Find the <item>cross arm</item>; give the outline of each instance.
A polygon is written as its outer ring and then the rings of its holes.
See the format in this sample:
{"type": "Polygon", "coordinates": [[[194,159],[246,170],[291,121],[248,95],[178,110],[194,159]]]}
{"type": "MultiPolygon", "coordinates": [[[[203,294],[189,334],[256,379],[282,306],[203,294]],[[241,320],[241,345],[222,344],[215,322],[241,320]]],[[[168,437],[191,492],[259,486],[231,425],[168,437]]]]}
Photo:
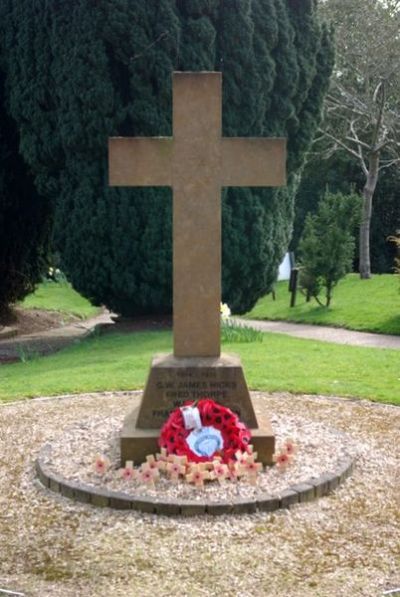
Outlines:
{"type": "Polygon", "coordinates": [[[109,138],[109,186],[172,186],[172,138],[166,137],[156,137],[152,138],[140,137],[129,138],[125,137],[109,138]]]}
{"type": "Polygon", "coordinates": [[[254,187],[281,186],[286,185],[286,138],[246,138],[222,138],[221,161],[222,186],[254,187]]]}

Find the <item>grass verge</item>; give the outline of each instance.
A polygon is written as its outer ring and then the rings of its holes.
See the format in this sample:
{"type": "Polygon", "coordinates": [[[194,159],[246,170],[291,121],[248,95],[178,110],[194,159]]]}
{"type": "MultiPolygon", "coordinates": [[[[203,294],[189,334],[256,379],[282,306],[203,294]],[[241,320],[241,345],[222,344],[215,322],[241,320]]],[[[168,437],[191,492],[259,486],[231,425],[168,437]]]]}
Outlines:
{"type": "MultiPolygon", "coordinates": [[[[289,337],[277,334],[264,334],[264,342],[242,343],[226,343],[223,347],[224,352],[232,352],[241,355],[249,388],[267,391],[282,391],[366,398],[376,401],[400,405],[400,390],[399,351],[393,350],[346,346],[289,337]]],[[[8,365],[0,365],[0,401],[8,401],[24,397],[88,392],[138,389],[144,386],[151,358],[156,352],[171,352],[172,336],[169,331],[126,334],[110,334],[92,337],[51,356],[8,365]]]]}
{"type": "Polygon", "coordinates": [[[94,316],[101,312],[99,308],[92,305],[86,299],[76,292],[68,282],[59,282],[47,281],[38,285],[36,291],[25,298],[18,306],[28,309],[36,309],[61,312],[61,313],[74,315],[82,319],[86,319],[94,316]]]}
{"type": "Polygon", "coordinates": [[[272,300],[272,295],[268,295],[260,299],[252,310],[244,316],[249,319],[284,320],[288,321],[333,326],[362,331],[400,335],[400,288],[398,276],[388,274],[374,275],[370,280],[361,280],[357,274],[350,274],[340,281],[334,291],[332,303],[329,308],[319,306],[313,298],[308,304],[304,296],[298,291],[296,305],[293,309],[289,307],[290,295],[287,281],[278,282],[276,286],[276,300],[272,300]]]}

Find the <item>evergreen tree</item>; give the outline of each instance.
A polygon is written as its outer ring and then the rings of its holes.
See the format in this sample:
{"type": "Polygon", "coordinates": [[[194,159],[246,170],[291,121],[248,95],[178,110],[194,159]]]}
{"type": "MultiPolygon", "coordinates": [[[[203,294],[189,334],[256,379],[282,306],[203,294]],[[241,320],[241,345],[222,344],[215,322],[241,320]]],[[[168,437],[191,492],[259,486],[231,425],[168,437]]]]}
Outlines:
{"type": "MultiPolygon", "coordinates": [[[[255,294],[259,296],[268,285],[268,270],[265,257],[271,253],[267,248],[273,246],[273,239],[266,225],[267,216],[263,207],[262,192],[244,188],[228,188],[222,192],[223,237],[222,256],[223,262],[222,277],[223,301],[228,303],[234,312],[243,312],[250,308],[255,294]]],[[[223,135],[228,136],[261,136],[263,132],[263,118],[265,114],[265,101],[262,86],[262,81],[256,67],[254,43],[255,35],[250,0],[244,2],[237,0],[230,3],[221,3],[218,25],[218,55],[223,77],[223,135]]],[[[266,195],[272,194],[267,190],[266,195]]]]}
{"type": "Polygon", "coordinates": [[[28,293],[32,292],[42,273],[46,264],[50,217],[51,215],[48,202],[38,195],[34,186],[32,177],[28,173],[24,162],[18,152],[19,138],[15,122],[8,116],[4,103],[3,76],[0,72],[0,264],[0,322],[6,322],[10,314],[10,306],[17,301],[23,299],[28,293]]]}
{"type": "Polygon", "coordinates": [[[166,189],[107,189],[107,138],[112,135],[135,136],[171,135],[171,74],[173,70],[223,70],[223,133],[227,136],[288,136],[288,189],[227,189],[223,193],[223,298],[237,313],[247,310],[270,288],[291,233],[294,191],[300,166],[318,122],[321,100],[330,72],[330,41],[318,25],[313,4],[282,0],[160,0],[151,3],[144,0],[49,0],[45,3],[33,3],[29,0],[3,0],[0,17],[4,32],[3,41],[7,54],[7,86],[9,107],[20,128],[22,154],[34,172],[38,189],[54,201],[56,217],[54,241],[62,256],[62,266],[76,289],[97,304],[102,303],[123,314],[171,310],[171,193],[166,189]]]}
{"type": "MultiPolygon", "coordinates": [[[[112,134],[131,135],[171,135],[171,83],[172,59],[176,55],[177,20],[167,2],[149,3],[120,0],[97,2],[78,0],[72,4],[52,2],[39,4],[34,11],[30,2],[11,3],[7,16],[13,22],[15,35],[22,31],[28,39],[43,38],[43,54],[38,55],[35,62],[38,70],[49,73],[49,80],[30,82],[30,70],[20,73],[10,69],[10,105],[14,113],[21,115],[25,111],[23,89],[29,83],[32,89],[30,101],[44,120],[46,111],[41,104],[41,96],[45,90],[57,105],[57,127],[50,123],[46,129],[32,127],[36,137],[26,137],[27,150],[24,154],[32,164],[36,173],[46,169],[46,178],[37,177],[38,186],[49,192],[56,206],[54,242],[62,257],[61,265],[76,289],[97,304],[105,303],[112,309],[126,314],[160,309],[169,310],[171,305],[171,196],[167,189],[112,189],[107,187],[107,140],[112,134]],[[16,5],[36,17],[21,20],[16,5]],[[49,147],[49,155],[36,155],[44,147],[49,147]]],[[[12,64],[14,59],[26,67],[30,62],[31,45],[23,42],[19,48],[12,46],[7,49],[12,64]]]]}
{"type": "Polygon", "coordinates": [[[215,24],[218,17],[218,10],[219,0],[177,0],[177,13],[179,17],[181,30],[178,61],[175,66],[178,71],[213,71],[216,59],[216,29],[215,24]]]}
{"type": "Polygon", "coordinates": [[[358,215],[360,204],[360,197],[356,195],[350,195],[334,194],[327,192],[319,203],[317,212],[306,217],[303,235],[300,242],[299,248],[301,263],[300,285],[306,290],[308,296],[313,296],[321,306],[319,295],[321,288],[325,288],[326,306],[330,306],[333,290],[339,280],[345,276],[352,268],[355,246],[355,238],[353,234],[354,224],[358,215]]]}

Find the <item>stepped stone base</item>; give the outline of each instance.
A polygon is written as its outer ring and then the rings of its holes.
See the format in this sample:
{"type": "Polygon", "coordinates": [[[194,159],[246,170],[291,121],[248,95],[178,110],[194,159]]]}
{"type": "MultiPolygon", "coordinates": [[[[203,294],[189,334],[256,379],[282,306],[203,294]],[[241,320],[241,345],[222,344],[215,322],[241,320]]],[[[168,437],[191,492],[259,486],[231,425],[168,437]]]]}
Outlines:
{"type": "Polygon", "coordinates": [[[158,439],[160,429],[172,410],[182,405],[188,400],[193,400],[205,397],[209,397],[229,408],[238,414],[240,418],[251,430],[254,449],[258,452],[258,460],[265,464],[272,464],[275,445],[275,437],[267,417],[257,419],[244,376],[239,356],[223,354],[219,357],[178,358],[171,355],[158,355],[154,357],[148,379],[140,405],[126,417],[120,436],[121,456],[122,465],[128,460],[139,463],[145,460],[146,455],[158,452],[158,439]]]}

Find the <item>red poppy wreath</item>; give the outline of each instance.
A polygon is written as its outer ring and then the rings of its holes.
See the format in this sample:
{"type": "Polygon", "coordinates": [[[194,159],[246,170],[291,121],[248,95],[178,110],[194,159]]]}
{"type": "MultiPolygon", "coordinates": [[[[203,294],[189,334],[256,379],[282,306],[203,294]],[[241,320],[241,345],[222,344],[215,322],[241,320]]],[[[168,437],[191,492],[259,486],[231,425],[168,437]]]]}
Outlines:
{"type": "Polygon", "coordinates": [[[166,449],[167,453],[182,456],[187,456],[188,462],[203,462],[212,461],[216,456],[220,456],[223,462],[227,463],[233,459],[236,451],[246,451],[250,443],[251,435],[250,430],[239,419],[238,415],[228,408],[208,398],[204,398],[196,402],[186,402],[183,406],[172,411],[168,419],[162,428],[159,439],[159,446],[166,449]]]}

